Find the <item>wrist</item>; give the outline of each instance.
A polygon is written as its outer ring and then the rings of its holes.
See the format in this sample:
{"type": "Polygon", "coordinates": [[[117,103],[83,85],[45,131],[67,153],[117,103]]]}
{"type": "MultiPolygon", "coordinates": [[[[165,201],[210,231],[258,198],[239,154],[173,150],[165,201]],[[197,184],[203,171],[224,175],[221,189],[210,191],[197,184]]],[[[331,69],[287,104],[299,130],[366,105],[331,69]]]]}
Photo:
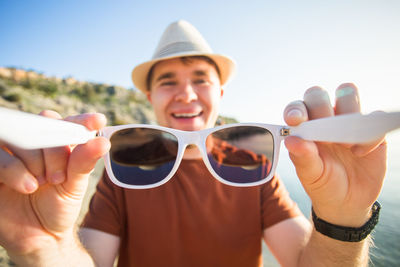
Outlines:
{"type": "Polygon", "coordinates": [[[49,263],[53,261],[52,259],[55,258],[60,257],[61,252],[65,246],[70,246],[71,242],[70,237],[66,235],[62,237],[56,237],[49,235],[35,238],[34,242],[26,242],[24,246],[19,248],[15,251],[11,250],[8,250],[8,254],[11,260],[19,266],[49,266],[49,263]]]}
{"type": "Polygon", "coordinates": [[[370,219],[372,214],[371,210],[373,205],[370,206],[364,209],[352,209],[348,210],[343,208],[343,206],[331,209],[324,208],[320,208],[313,204],[312,209],[317,217],[322,219],[322,220],[326,221],[335,225],[340,225],[350,227],[360,227],[366,223],[370,219]]]}
{"type": "Polygon", "coordinates": [[[38,248],[19,253],[8,252],[11,260],[18,266],[78,266],[78,261],[84,264],[79,264],[79,266],[94,266],[93,262],[90,256],[83,248],[75,233],[72,231],[65,234],[61,237],[53,238],[52,239],[48,238],[35,247],[38,248]],[[72,263],[76,261],[77,265],[72,263]]]}
{"type": "Polygon", "coordinates": [[[372,231],[375,227],[379,220],[380,204],[376,201],[373,205],[371,209],[371,216],[362,226],[358,227],[352,227],[334,224],[326,221],[318,217],[312,208],[312,217],[314,225],[315,230],[320,233],[333,239],[349,242],[359,242],[365,239],[372,231]]]}

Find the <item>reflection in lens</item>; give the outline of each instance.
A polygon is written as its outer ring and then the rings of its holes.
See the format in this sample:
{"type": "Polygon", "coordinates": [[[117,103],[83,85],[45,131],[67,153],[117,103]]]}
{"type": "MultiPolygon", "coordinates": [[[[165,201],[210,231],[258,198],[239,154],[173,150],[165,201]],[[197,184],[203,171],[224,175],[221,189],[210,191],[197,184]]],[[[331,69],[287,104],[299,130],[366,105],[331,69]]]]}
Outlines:
{"type": "Polygon", "coordinates": [[[234,126],[236,127],[226,128],[215,132],[208,137],[206,143],[208,154],[208,158],[214,170],[219,176],[225,180],[236,183],[250,183],[262,180],[268,176],[271,169],[274,153],[274,144],[271,132],[264,128],[253,126],[234,126]]]}
{"type": "Polygon", "coordinates": [[[110,139],[111,142],[110,157],[112,171],[117,180],[123,183],[131,185],[149,185],[159,182],[168,176],[172,169],[175,163],[178,149],[178,145],[177,138],[171,134],[160,130],[144,128],[130,128],[115,132],[110,139]]]}

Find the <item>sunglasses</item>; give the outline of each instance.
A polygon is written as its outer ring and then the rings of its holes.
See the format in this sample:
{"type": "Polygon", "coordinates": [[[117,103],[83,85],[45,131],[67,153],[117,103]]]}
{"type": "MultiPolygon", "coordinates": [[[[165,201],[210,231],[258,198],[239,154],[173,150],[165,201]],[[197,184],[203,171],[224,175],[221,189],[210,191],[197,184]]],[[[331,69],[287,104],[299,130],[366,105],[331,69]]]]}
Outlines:
{"type": "Polygon", "coordinates": [[[195,145],[199,149],[205,164],[211,174],[222,183],[234,186],[250,186],[262,184],[269,180],[274,172],[279,152],[279,145],[282,138],[280,126],[257,124],[236,124],[220,126],[199,131],[183,131],[159,126],[134,124],[128,125],[106,127],[100,131],[100,135],[109,139],[111,143],[111,150],[104,156],[106,170],[111,180],[119,186],[133,189],[150,188],[162,185],[172,178],[179,166],[186,149],[190,149],[195,145]]]}
{"type": "Polygon", "coordinates": [[[208,170],[218,181],[228,185],[242,187],[259,185],[267,182],[273,177],[277,165],[281,141],[288,136],[297,136],[307,140],[324,142],[347,143],[367,143],[382,137],[388,132],[400,127],[400,112],[387,113],[383,112],[372,113],[368,115],[354,114],[343,115],[308,121],[294,127],[256,123],[241,123],[224,125],[198,131],[184,131],[153,125],[134,124],[105,127],[97,133],[88,131],[84,126],[64,121],[51,119],[31,114],[0,108],[0,118],[8,127],[0,127],[0,140],[25,149],[34,149],[84,143],[98,135],[110,139],[111,147],[109,151],[104,157],[105,167],[109,177],[118,186],[131,189],[143,189],[156,187],[165,183],[171,179],[179,167],[186,149],[197,147],[208,170]],[[29,135],[26,135],[26,129],[29,129],[29,135]]]}

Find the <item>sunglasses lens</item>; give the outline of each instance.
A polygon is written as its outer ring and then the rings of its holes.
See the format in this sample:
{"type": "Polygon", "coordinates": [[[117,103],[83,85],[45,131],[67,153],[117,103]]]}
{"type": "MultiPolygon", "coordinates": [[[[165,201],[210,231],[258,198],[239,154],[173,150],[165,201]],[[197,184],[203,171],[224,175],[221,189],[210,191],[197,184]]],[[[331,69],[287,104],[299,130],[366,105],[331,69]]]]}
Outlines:
{"type": "Polygon", "coordinates": [[[178,142],[176,137],[170,133],[155,129],[143,128],[130,128],[117,131],[110,138],[111,143],[110,156],[111,169],[116,179],[125,184],[141,186],[154,184],[160,182],[168,176],[172,169],[176,160],[178,148],[178,142]]]}
{"type": "Polygon", "coordinates": [[[226,128],[215,132],[207,137],[206,143],[208,158],[214,171],[223,179],[230,182],[243,184],[257,182],[264,179],[269,175],[273,161],[274,155],[274,145],[273,136],[271,132],[264,128],[253,126],[238,126],[230,128],[226,128]]]}

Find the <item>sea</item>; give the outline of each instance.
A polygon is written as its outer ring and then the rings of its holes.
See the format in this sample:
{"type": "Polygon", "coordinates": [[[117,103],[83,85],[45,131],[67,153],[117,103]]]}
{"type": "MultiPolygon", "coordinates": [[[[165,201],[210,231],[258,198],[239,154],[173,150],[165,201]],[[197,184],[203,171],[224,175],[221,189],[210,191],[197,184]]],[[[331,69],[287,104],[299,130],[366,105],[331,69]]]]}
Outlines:
{"type": "MultiPolygon", "coordinates": [[[[370,266],[382,267],[385,266],[400,266],[400,130],[387,135],[388,149],[388,153],[387,170],[383,188],[378,200],[381,204],[382,208],[380,214],[379,222],[372,235],[374,244],[370,251],[370,266]]],[[[277,172],[280,176],[289,192],[293,200],[295,200],[305,216],[309,219],[311,207],[310,201],[299,181],[296,175],[294,167],[289,158],[288,153],[283,144],[282,145],[277,170],[277,172]]],[[[267,248],[263,243],[263,256],[264,266],[269,267],[275,267],[279,265],[267,248]]]]}

